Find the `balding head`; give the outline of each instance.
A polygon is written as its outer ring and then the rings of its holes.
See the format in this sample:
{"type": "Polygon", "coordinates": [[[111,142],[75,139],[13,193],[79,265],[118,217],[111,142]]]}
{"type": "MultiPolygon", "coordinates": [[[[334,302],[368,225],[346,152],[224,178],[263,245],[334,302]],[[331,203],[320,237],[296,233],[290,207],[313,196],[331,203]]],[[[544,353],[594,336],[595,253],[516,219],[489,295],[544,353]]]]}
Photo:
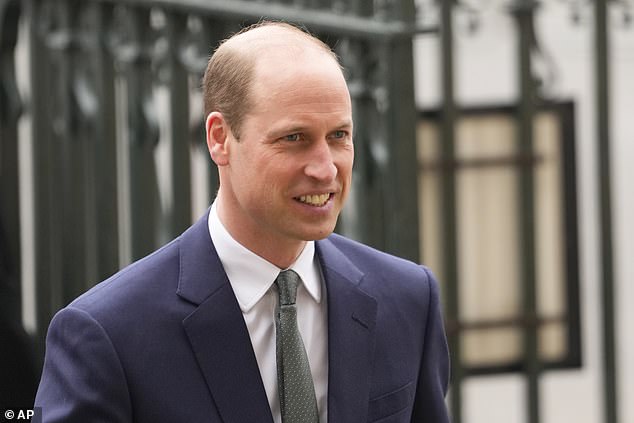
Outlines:
{"type": "Polygon", "coordinates": [[[255,75],[255,69],[259,59],[273,55],[291,59],[299,57],[307,52],[329,55],[339,65],[337,57],[325,43],[300,29],[287,23],[275,22],[262,22],[244,29],[221,43],[209,61],[203,80],[203,96],[205,117],[214,111],[221,112],[236,137],[240,138],[240,129],[244,117],[253,106],[251,95],[251,90],[255,75]]]}

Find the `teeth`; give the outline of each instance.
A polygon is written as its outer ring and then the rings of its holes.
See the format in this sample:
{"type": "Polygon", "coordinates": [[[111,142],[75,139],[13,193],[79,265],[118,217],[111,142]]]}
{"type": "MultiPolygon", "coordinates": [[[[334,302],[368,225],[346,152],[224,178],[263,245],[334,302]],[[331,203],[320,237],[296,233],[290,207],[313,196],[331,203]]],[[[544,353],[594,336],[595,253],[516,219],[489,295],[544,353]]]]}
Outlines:
{"type": "Polygon", "coordinates": [[[315,206],[323,206],[328,200],[330,196],[330,194],[326,193],[327,194],[313,195],[309,195],[301,196],[297,199],[301,202],[315,206]]]}

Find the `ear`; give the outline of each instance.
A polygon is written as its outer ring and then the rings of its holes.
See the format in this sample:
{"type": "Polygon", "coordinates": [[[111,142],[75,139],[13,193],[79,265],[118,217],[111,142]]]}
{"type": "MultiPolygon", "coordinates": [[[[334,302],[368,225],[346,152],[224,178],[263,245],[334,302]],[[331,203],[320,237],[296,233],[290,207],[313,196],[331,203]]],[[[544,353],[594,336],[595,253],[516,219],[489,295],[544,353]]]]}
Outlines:
{"type": "Polygon", "coordinates": [[[228,142],[227,142],[232,135],[231,130],[223,115],[220,112],[214,111],[207,116],[206,123],[206,137],[208,149],[211,159],[215,162],[217,166],[224,166],[228,164],[228,142]]]}

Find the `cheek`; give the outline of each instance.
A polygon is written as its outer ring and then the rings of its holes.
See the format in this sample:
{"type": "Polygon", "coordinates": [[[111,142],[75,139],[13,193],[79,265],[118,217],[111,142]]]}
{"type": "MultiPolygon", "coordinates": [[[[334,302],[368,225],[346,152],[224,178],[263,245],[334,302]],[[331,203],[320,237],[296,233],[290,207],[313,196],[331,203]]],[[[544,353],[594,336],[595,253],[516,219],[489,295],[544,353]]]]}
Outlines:
{"type": "Polygon", "coordinates": [[[336,165],[340,174],[348,179],[350,178],[352,171],[354,159],[354,154],[351,148],[350,150],[344,150],[339,152],[336,157],[335,162],[336,165]]]}

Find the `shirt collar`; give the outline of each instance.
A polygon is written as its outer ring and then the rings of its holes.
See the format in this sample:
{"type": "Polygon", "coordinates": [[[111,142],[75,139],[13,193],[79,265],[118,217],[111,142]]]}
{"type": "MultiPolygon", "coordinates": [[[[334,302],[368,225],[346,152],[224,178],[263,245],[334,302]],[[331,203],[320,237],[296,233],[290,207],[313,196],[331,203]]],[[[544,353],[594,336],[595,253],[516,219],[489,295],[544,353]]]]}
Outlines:
{"type": "MultiPolygon", "coordinates": [[[[243,313],[247,313],[254,305],[258,303],[274,282],[280,271],[283,270],[254,253],[234,239],[219,219],[215,201],[211,207],[208,220],[208,225],[211,238],[243,313]]],[[[321,300],[321,278],[319,268],[316,259],[314,241],[308,241],[295,262],[288,268],[297,272],[310,295],[318,304],[321,300]]]]}

